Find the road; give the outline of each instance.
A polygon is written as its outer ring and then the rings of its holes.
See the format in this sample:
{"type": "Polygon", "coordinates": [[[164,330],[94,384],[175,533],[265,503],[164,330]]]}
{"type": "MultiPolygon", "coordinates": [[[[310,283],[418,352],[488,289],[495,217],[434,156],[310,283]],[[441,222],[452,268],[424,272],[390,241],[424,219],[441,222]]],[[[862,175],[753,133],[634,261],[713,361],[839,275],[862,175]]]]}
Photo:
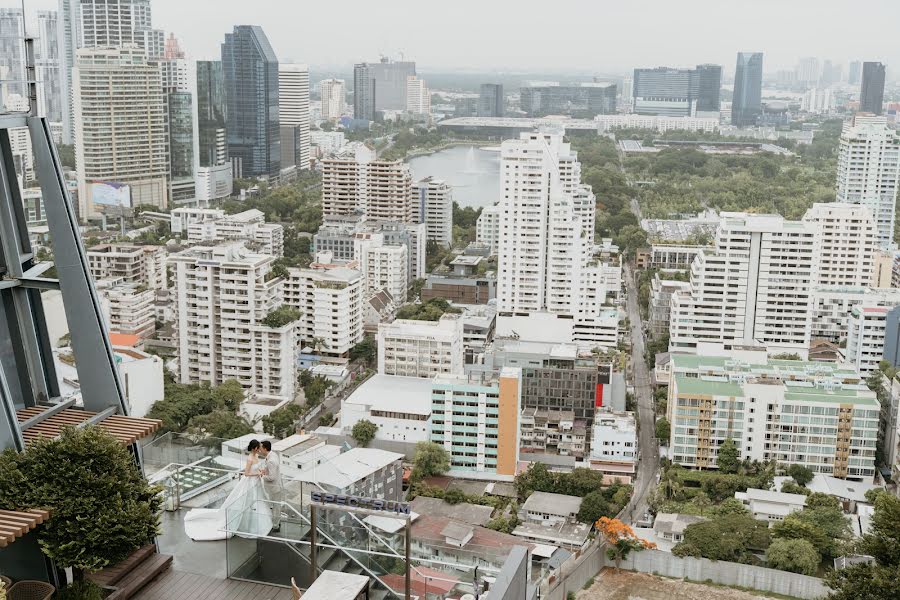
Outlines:
{"type": "Polygon", "coordinates": [[[639,444],[640,454],[635,485],[635,509],[632,514],[632,522],[638,519],[647,509],[647,496],[653,489],[659,467],[659,450],[655,434],[655,408],[649,370],[644,360],[644,342],[641,317],[638,301],[638,292],[634,272],[630,264],[625,266],[625,278],[627,294],[626,307],[631,329],[631,359],[632,381],[637,408],[639,424],[639,444]]]}

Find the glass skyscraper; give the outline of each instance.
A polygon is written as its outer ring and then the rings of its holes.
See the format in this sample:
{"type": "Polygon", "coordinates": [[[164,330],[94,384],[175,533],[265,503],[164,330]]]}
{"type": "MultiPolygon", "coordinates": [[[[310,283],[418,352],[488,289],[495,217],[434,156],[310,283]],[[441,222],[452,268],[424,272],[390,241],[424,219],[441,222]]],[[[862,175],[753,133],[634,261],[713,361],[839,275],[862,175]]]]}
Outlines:
{"type": "Polygon", "coordinates": [[[885,81],[885,65],[879,62],[864,62],[862,70],[862,80],[860,96],[860,112],[864,112],[881,115],[883,110],[883,100],[885,81]]]}
{"type": "Polygon", "coordinates": [[[486,84],[481,84],[477,114],[480,117],[503,117],[505,113],[505,100],[502,84],[494,84],[488,83],[486,84]]]}
{"type": "Polygon", "coordinates": [[[233,33],[227,34],[221,47],[222,65],[226,98],[226,127],[228,151],[236,165],[235,176],[246,177],[268,176],[274,178],[279,175],[281,167],[281,150],[279,112],[279,79],[278,60],[262,28],[258,26],[239,25],[234,27],[233,33]]]}
{"type": "Polygon", "coordinates": [[[761,114],[761,95],[763,64],[763,53],[738,53],[737,58],[732,106],[732,125],[740,127],[755,126],[761,114]]]}
{"type": "Polygon", "coordinates": [[[354,118],[364,120],[375,121],[375,82],[374,75],[368,63],[359,63],[354,66],[354,118]]]}
{"type": "Polygon", "coordinates": [[[697,65],[695,72],[697,81],[697,104],[696,108],[697,112],[718,112],[720,108],[721,74],[722,67],[719,65],[709,64],[697,65]]]}
{"type": "Polygon", "coordinates": [[[228,160],[228,153],[226,137],[226,98],[222,63],[218,61],[196,61],[198,121],[199,153],[199,166],[204,167],[210,167],[225,164],[228,160]]]}

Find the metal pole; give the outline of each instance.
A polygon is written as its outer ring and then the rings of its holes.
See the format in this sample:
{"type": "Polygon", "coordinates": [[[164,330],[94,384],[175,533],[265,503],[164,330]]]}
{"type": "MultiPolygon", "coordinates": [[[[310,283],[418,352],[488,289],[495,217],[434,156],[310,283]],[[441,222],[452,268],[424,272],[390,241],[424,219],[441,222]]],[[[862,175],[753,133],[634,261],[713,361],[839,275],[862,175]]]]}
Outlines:
{"type": "Polygon", "coordinates": [[[311,527],[310,531],[311,535],[310,558],[310,586],[316,580],[317,576],[317,514],[317,506],[314,504],[310,504],[310,523],[311,527]]]}
{"type": "Polygon", "coordinates": [[[405,557],[406,561],[405,570],[405,600],[411,600],[411,567],[410,563],[411,545],[411,529],[410,525],[411,521],[407,516],[405,528],[405,557]]]}

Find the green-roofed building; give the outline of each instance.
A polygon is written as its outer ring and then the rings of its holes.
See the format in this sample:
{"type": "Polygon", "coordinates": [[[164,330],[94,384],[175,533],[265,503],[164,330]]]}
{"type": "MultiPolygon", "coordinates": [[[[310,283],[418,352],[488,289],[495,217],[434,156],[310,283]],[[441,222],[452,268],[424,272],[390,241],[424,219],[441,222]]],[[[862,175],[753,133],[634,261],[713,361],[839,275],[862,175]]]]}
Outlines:
{"type": "Polygon", "coordinates": [[[735,440],[742,459],[766,461],[775,460],[781,465],[801,464],[818,473],[853,479],[871,479],[875,473],[875,449],[878,432],[880,403],[855,371],[834,364],[772,359],[742,360],[734,357],[685,355],[672,354],[668,414],[672,427],[670,457],[676,463],[686,467],[715,470],[718,448],[727,439],[735,440]]]}

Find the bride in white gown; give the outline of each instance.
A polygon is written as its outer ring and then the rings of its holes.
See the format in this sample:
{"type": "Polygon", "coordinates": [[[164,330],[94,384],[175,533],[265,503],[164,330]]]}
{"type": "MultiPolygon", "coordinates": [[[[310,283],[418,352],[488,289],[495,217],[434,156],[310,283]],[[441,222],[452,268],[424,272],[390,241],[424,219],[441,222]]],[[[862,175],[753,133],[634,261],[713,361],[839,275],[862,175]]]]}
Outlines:
{"type": "Polygon", "coordinates": [[[265,492],[260,471],[264,466],[258,455],[259,441],[253,440],[250,444],[248,458],[240,480],[219,509],[194,508],[185,515],[184,522],[185,533],[194,541],[207,541],[228,539],[234,535],[251,538],[268,534],[273,526],[272,511],[265,492]]]}

